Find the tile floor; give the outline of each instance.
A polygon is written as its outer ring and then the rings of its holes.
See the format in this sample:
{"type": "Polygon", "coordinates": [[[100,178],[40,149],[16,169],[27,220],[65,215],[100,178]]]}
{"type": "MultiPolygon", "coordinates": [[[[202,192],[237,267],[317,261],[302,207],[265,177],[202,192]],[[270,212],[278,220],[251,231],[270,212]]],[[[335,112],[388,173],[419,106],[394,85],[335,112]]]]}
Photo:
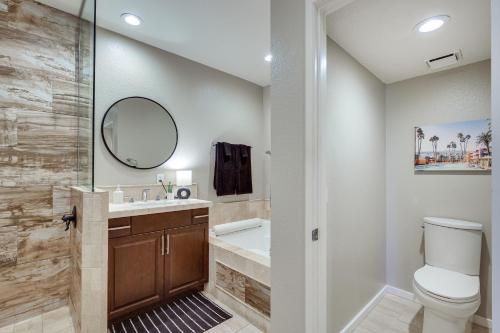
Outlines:
{"type": "MultiPolygon", "coordinates": [[[[74,331],[68,307],[63,307],[37,316],[12,325],[0,327],[0,333],[74,333],[74,331]]],[[[208,331],[206,333],[263,333],[244,319],[236,314],[223,304],[208,294],[206,294],[210,299],[233,315],[233,317],[208,331]]]]}
{"type": "Polygon", "coordinates": [[[211,295],[207,293],[204,294],[209,298],[215,303],[233,315],[232,318],[213,328],[206,332],[209,333],[264,333],[258,329],[245,320],[245,319],[238,315],[224,304],[216,299],[211,295]]]}
{"type": "MultiPolygon", "coordinates": [[[[423,309],[419,303],[399,297],[394,295],[386,294],[380,302],[372,309],[368,315],[354,331],[354,333],[422,333],[423,309]]],[[[488,333],[489,329],[475,325],[471,333],[488,333]]]]}
{"type": "Polygon", "coordinates": [[[73,333],[74,331],[73,326],[68,307],[61,307],[61,308],[48,312],[42,314],[31,318],[8,326],[0,327],[0,333],[73,333]]]}

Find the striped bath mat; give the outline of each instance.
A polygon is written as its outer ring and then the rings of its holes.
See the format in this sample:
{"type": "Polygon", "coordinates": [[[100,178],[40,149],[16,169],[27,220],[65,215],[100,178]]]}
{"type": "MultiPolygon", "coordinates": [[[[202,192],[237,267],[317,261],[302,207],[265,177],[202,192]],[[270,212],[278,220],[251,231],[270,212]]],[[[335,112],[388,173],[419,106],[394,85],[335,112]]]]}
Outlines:
{"type": "Polygon", "coordinates": [[[180,298],[171,303],[161,305],[153,309],[126,320],[119,322],[113,323],[111,329],[111,333],[200,333],[208,330],[232,317],[233,316],[207,298],[203,293],[197,293],[180,298]]]}

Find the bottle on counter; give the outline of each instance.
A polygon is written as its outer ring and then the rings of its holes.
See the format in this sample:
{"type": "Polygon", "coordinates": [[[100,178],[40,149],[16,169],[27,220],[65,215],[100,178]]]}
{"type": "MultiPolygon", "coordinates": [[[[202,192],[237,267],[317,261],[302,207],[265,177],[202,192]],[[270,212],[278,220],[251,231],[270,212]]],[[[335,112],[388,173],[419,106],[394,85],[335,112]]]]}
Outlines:
{"type": "Polygon", "coordinates": [[[116,204],[122,204],[124,200],[124,194],[120,187],[120,185],[118,185],[116,189],[113,193],[113,203],[116,204]]]}

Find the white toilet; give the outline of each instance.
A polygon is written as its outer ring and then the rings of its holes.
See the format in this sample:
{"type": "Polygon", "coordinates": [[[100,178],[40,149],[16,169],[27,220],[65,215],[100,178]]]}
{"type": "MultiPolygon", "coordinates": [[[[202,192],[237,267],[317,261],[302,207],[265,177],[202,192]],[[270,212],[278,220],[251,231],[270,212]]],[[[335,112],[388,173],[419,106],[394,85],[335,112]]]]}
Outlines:
{"type": "Polygon", "coordinates": [[[428,217],[424,219],[425,251],[425,266],[417,270],[414,275],[413,288],[417,299],[424,307],[424,316],[423,333],[469,333],[471,329],[471,318],[480,306],[480,289],[479,274],[481,250],[482,225],[478,223],[442,218],[428,217]]]}

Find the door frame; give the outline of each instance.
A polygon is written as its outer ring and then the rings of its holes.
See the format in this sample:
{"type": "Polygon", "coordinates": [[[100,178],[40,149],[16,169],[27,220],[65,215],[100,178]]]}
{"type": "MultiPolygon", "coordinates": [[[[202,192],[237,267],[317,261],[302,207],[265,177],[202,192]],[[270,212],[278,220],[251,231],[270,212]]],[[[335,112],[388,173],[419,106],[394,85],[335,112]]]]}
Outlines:
{"type": "MultiPolygon", "coordinates": [[[[492,267],[492,285],[493,289],[492,294],[492,312],[493,332],[500,332],[500,235],[500,206],[494,203],[500,202],[500,167],[499,163],[493,162],[492,181],[492,255],[491,259],[492,267]]],[[[500,147],[500,134],[498,130],[500,127],[500,0],[492,0],[491,15],[491,68],[492,88],[491,97],[492,95],[491,113],[493,137],[493,147],[500,147]]]]}
{"type": "Polygon", "coordinates": [[[306,129],[305,196],[305,245],[305,267],[306,271],[305,282],[305,320],[306,332],[327,333],[327,237],[326,233],[327,223],[327,207],[328,201],[326,160],[327,154],[325,142],[326,126],[325,122],[326,106],[327,72],[327,44],[326,17],[330,14],[354,1],[355,0],[306,0],[306,29],[305,33],[306,65],[305,77],[306,81],[305,125],[306,129]],[[318,227],[319,232],[319,241],[312,241],[311,232],[318,227]]]}

